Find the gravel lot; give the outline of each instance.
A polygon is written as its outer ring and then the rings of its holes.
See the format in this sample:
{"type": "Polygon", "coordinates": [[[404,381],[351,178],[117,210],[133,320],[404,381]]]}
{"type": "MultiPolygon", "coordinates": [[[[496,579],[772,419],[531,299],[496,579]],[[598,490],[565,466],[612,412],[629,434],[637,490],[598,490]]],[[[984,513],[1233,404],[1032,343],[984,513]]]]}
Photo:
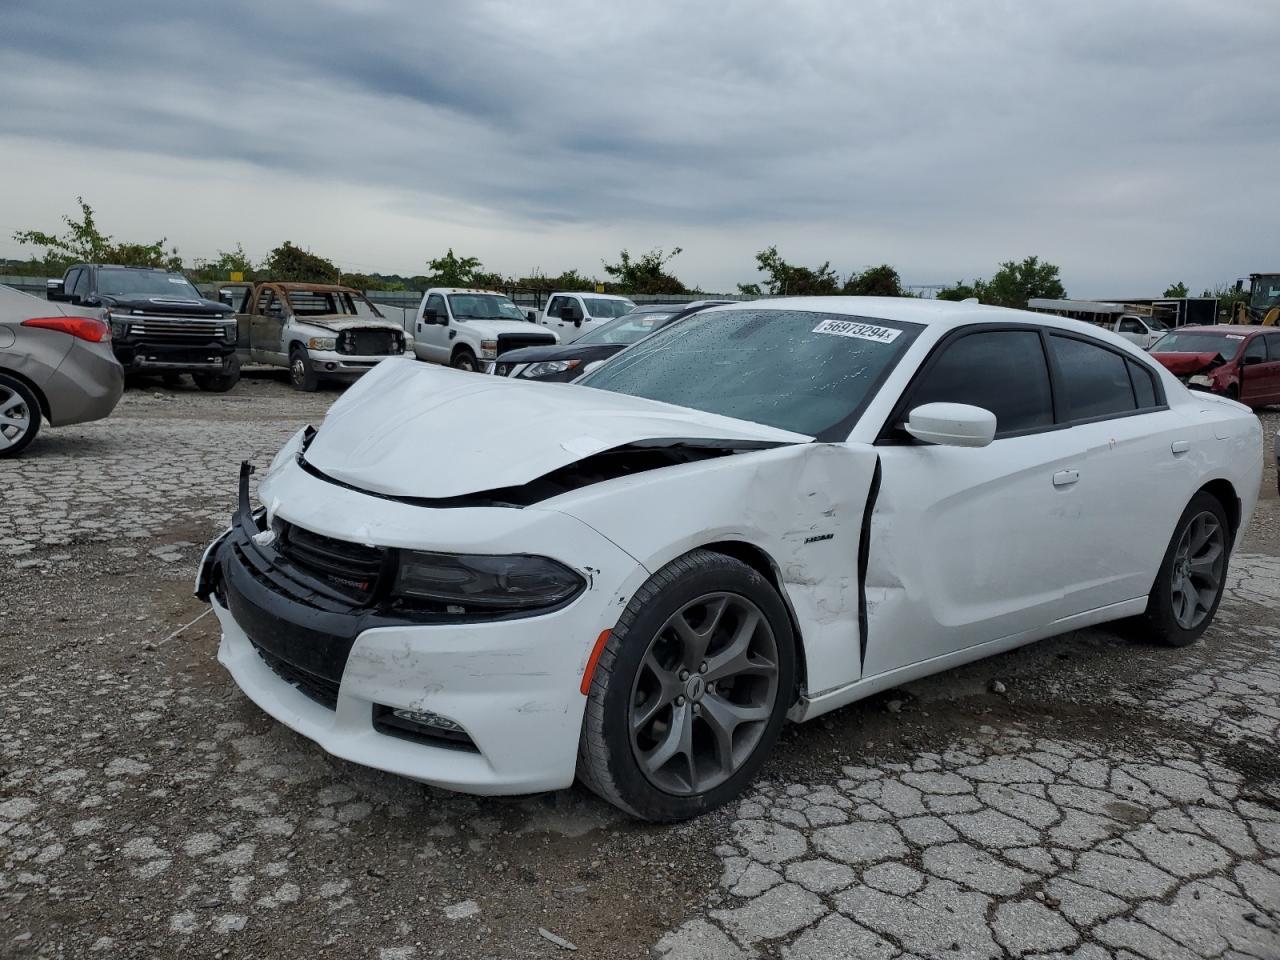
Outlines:
{"type": "MultiPolygon", "coordinates": [[[[1145,647],[1108,628],[1077,632],[878,696],[805,726],[788,728],[764,777],[740,804],[676,828],[635,825],[580,789],[522,799],[476,799],[444,793],[332,759],[261,714],[215,664],[216,624],[204,609],[189,593],[199,551],[232,511],[239,460],[265,462],[288,434],[322,417],[336,390],[303,397],[275,379],[249,378],[224,397],[181,388],[130,390],[110,421],[44,433],[25,458],[0,465],[0,663],[4,692],[0,736],[0,957],[456,957],[661,956],[674,959],[868,957],[1280,958],[1280,508],[1270,447],[1263,502],[1237,553],[1219,618],[1202,643],[1180,652],[1145,647]]],[[[1269,438],[1280,428],[1280,414],[1263,414],[1269,438]]]]}

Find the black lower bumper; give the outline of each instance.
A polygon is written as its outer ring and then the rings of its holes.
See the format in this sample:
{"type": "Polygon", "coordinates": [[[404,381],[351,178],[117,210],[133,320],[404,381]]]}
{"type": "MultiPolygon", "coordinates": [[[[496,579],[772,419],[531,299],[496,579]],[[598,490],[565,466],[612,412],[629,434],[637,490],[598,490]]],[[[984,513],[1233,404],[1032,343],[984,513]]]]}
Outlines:
{"type": "Polygon", "coordinates": [[[220,339],[193,343],[154,342],[128,338],[113,341],[114,354],[128,373],[153,370],[159,372],[170,371],[217,372],[226,370],[230,365],[235,353],[235,344],[220,339]]]}

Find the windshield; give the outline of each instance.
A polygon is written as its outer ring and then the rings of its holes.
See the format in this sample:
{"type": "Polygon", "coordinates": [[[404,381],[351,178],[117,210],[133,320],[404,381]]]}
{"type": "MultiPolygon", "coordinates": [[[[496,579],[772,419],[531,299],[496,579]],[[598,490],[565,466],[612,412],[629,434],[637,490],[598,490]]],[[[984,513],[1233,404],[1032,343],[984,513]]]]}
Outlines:
{"type": "Polygon", "coordinates": [[[1266,309],[1280,305],[1280,275],[1264,275],[1258,277],[1253,281],[1250,305],[1255,308],[1266,309]]]}
{"type": "Polygon", "coordinates": [[[496,294],[449,294],[449,304],[454,319],[496,319],[526,321],[527,317],[508,297],[496,294]]]}
{"type": "Polygon", "coordinates": [[[133,296],[156,297],[165,296],[186,299],[200,299],[200,294],[184,276],[164,272],[113,268],[98,270],[97,279],[97,293],[101,296],[133,296]]]}
{"type": "Polygon", "coordinates": [[[915,324],[802,311],[739,309],[695,314],[663,329],[578,381],[582,385],[679,405],[814,436],[851,423],[921,328],[915,324]]]}
{"type": "Polygon", "coordinates": [[[664,325],[675,314],[646,312],[646,313],[624,315],[600,326],[577,339],[575,343],[608,344],[631,344],[641,339],[664,325]]]}
{"type": "Polygon", "coordinates": [[[1146,317],[1145,322],[1152,331],[1162,331],[1170,329],[1165,323],[1154,317],[1146,317]]]}
{"type": "Polygon", "coordinates": [[[1174,332],[1165,335],[1151,347],[1151,353],[1218,353],[1228,362],[1236,356],[1244,339],[1242,334],[1221,334],[1210,332],[1174,332]]]}
{"type": "Polygon", "coordinates": [[[600,298],[584,297],[583,300],[589,315],[595,318],[619,318],[635,308],[635,304],[628,300],[622,299],[617,300],[600,298]]]}
{"type": "Polygon", "coordinates": [[[361,294],[353,294],[348,291],[325,291],[301,289],[293,289],[287,293],[292,312],[295,316],[316,316],[337,315],[375,317],[382,316],[361,294]]]}

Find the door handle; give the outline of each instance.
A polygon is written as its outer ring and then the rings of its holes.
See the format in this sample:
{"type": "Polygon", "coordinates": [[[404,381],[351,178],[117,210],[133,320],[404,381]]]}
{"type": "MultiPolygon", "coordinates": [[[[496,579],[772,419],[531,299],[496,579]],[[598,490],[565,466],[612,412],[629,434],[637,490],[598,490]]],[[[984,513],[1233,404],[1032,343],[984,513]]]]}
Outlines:
{"type": "Polygon", "coordinates": [[[1174,456],[1178,456],[1186,453],[1190,450],[1190,445],[1189,441],[1183,440],[1172,441],[1171,447],[1171,451],[1174,456]]]}
{"type": "Polygon", "coordinates": [[[1069,469],[1057,472],[1053,476],[1053,484],[1060,487],[1064,486],[1068,486],[1077,482],[1079,478],[1079,470],[1069,469]]]}

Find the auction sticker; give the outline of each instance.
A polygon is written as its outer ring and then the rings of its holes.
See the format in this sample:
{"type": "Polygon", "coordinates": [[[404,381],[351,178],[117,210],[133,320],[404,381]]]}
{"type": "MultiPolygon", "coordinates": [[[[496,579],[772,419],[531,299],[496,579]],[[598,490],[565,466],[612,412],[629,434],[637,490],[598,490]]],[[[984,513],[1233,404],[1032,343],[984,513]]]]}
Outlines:
{"type": "Polygon", "coordinates": [[[836,319],[830,319],[824,321],[814,328],[813,333],[822,333],[886,343],[891,343],[901,334],[901,330],[866,323],[836,319]]]}

